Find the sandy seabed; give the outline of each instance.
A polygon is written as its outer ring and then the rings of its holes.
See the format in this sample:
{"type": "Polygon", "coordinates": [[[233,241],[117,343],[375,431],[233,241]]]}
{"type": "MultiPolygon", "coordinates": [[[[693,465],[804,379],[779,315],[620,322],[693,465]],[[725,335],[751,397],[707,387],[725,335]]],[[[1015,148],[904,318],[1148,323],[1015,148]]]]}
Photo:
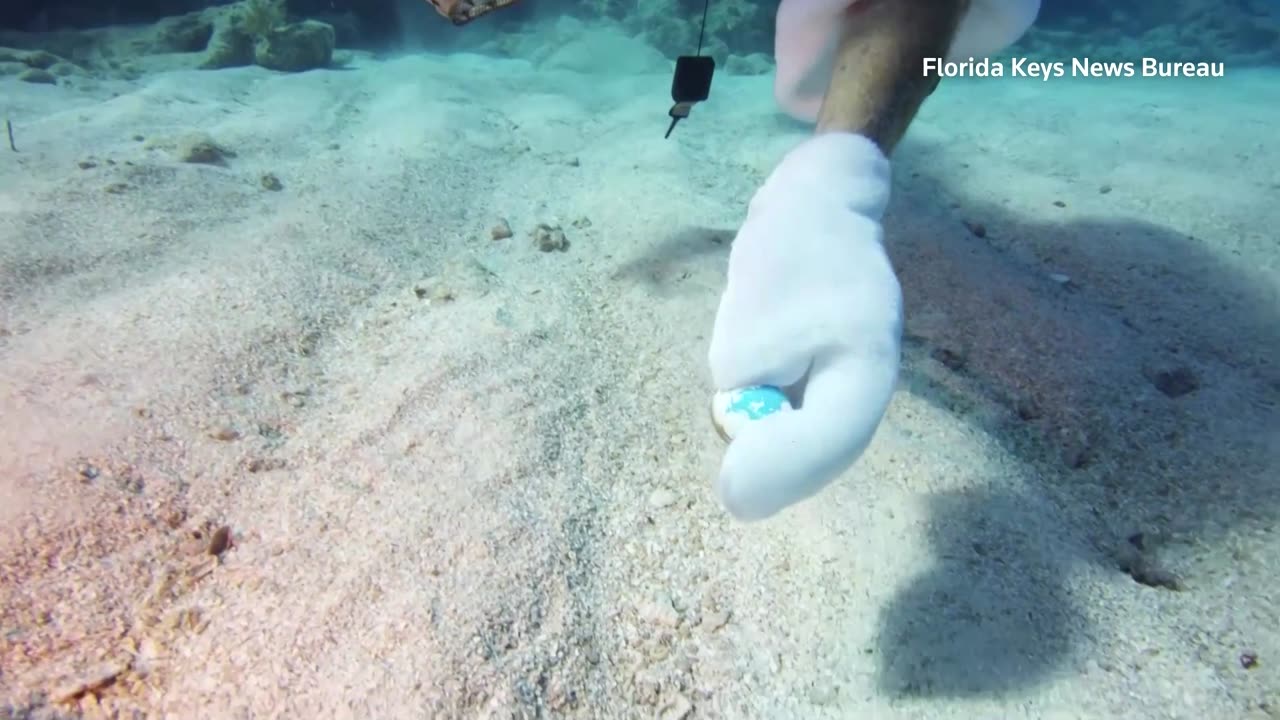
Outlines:
{"type": "Polygon", "coordinates": [[[670,66],[645,57],[588,74],[528,60],[420,53],[289,76],[258,69],[148,72],[136,79],[48,87],[1,81],[20,152],[0,155],[0,706],[16,717],[322,718],[1268,718],[1280,716],[1280,539],[1274,530],[1280,492],[1280,156],[1273,134],[1280,74],[1239,70],[1215,80],[960,80],[944,82],[895,156],[895,193],[885,228],[908,303],[902,386],[868,455],[825,494],[761,525],[735,524],[710,491],[722,448],[707,419],[706,347],[733,233],[755,188],[804,130],[776,115],[768,76],[718,75],[712,97],[664,142],[670,66]],[[539,224],[561,229],[569,247],[542,253],[532,239],[539,224]]]}

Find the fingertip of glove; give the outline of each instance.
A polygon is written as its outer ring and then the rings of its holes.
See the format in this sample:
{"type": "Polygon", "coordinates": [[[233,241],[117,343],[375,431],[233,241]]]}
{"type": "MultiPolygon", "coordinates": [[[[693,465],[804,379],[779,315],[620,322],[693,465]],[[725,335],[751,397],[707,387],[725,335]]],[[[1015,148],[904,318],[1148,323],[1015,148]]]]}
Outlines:
{"type": "Polygon", "coordinates": [[[722,507],[736,520],[742,522],[754,522],[764,520],[778,513],[783,508],[775,503],[767,502],[765,496],[749,491],[749,481],[741,475],[741,469],[726,462],[722,468],[716,483],[716,493],[722,507]]]}

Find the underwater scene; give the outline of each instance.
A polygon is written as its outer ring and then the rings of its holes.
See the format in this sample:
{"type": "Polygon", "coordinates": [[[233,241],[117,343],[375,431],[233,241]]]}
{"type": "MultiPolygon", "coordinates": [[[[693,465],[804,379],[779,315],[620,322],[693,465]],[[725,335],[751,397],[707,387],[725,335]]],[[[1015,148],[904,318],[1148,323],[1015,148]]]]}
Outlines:
{"type": "Polygon", "coordinates": [[[706,719],[710,720],[1280,719],[1280,4],[1272,0],[236,0],[4,0],[0,15],[0,718],[706,719]]]}

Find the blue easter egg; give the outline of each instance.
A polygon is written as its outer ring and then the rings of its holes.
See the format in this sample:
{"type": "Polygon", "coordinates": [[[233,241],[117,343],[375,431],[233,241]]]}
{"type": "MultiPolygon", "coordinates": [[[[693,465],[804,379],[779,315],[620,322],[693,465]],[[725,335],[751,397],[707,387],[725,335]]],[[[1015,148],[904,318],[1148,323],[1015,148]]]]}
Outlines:
{"type": "Polygon", "coordinates": [[[775,386],[762,386],[745,387],[730,391],[723,391],[715,394],[712,406],[712,421],[719,433],[725,440],[731,440],[748,424],[777,413],[792,410],[790,403],[784,392],[775,386]]]}

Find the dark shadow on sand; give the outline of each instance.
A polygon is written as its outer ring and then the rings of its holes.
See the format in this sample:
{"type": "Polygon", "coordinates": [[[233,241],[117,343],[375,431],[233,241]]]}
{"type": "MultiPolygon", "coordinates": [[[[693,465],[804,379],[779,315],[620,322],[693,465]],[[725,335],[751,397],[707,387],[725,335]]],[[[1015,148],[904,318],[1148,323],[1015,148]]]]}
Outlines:
{"type": "Polygon", "coordinates": [[[1036,529],[1044,526],[1043,509],[1026,497],[986,491],[940,494],[929,498],[929,541],[935,552],[934,565],[915,578],[883,612],[877,650],[880,661],[880,686],[888,693],[903,696],[959,696],[1010,692],[1033,684],[1069,653],[1072,629],[1080,627],[1082,621],[1065,595],[1054,538],[1037,535],[1036,529]]]}
{"type": "Polygon", "coordinates": [[[1056,220],[1063,208],[1050,204],[1036,218],[1017,217],[996,204],[948,203],[963,181],[925,171],[943,152],[908,141],[895,160],[899,176],[885,230],[906,298],[907,322],[902,387],[982,428],[1033,471],[1025,491],[997,490],[977,497],[932,497],[930,527],[936,565],[883,609],[879,645],[881,689],[892,694],[940,697],[1003,693],[1038,684],[1068,658],[1072,632],[1085,631],[1084,618],[1062,581],[1078,561],[1098,563],[1132,583],[1133,592],[1169,592],[1166,587],[1149,587],[1152,573],[1191,588],[1209,560],[1190,551],[1190,542],[1159,547],[1161,538],[1179,537],[1210,545],[1234,524],[1270,521],[1280,498],[1273,455],[1258,427],[1275,426],[1280,400],[1280,309],[1259,278],[1247,277],[1197,241],[1165,228],[1129,219],[1056,220]],[[1130,539],[1142,534],[1148,554],[1135,559],[1130,539]],[[991,538],[1017,539],[993,552],[991,538]],[[1029,528],[1052,536],[1031,537],[1029,528]]]}
{"type": "MultiPolygon", "coordinates": [[[[993,436],[1029,470],[1019,487],[992,487],[972,494],[933,496],[929,527],[935,563],[882,610],[878,647],[880,688],[891,695],[925,697],[1001,695],[1039,685],[1069,660],[1074,633],[1089,632],[1080,606],[1067,590],[1065,578],[1082,560],[1114,572],[1137,593],[1172,591],[1139,583],[1130,540],[1140,533],[1149,555],[1139,559],[1191,589],[1212,559],[1189,548],[1210,546],[1230,528],[1272,522],[1280,495],[1277,449],[1258,428],[1279,430],[1277,410],[1280,405],[1280,304],[1261,278],[1247,277],[1207,250],[1205,244],[1154,224],[1115,215],[1070,221],[1056,204],[1023,218],[992,202],[948,202],[964,188],[961,167],[953,178],[936,160],[946,153],[909,138],[895,158],[895,196],[885,222],[889,249],[904,289],[907,319],[901,391],[920,395],[993,436]]],[[[684,230],[617,273],[660,290],[682,267],[720,282],[733,228],[684,230]]]]}
{"type": "Polygon", "coordinates": [[[700,227],[684,227],[671,234],[644,254],[622,263],[612,274],[613,280],[623,280],[641,286],[658,296],[669,297],[680,293],[691,277],[691,267],[706,258],[718,258],[726,253],[732,242],[735,231],[700,227]]]}

